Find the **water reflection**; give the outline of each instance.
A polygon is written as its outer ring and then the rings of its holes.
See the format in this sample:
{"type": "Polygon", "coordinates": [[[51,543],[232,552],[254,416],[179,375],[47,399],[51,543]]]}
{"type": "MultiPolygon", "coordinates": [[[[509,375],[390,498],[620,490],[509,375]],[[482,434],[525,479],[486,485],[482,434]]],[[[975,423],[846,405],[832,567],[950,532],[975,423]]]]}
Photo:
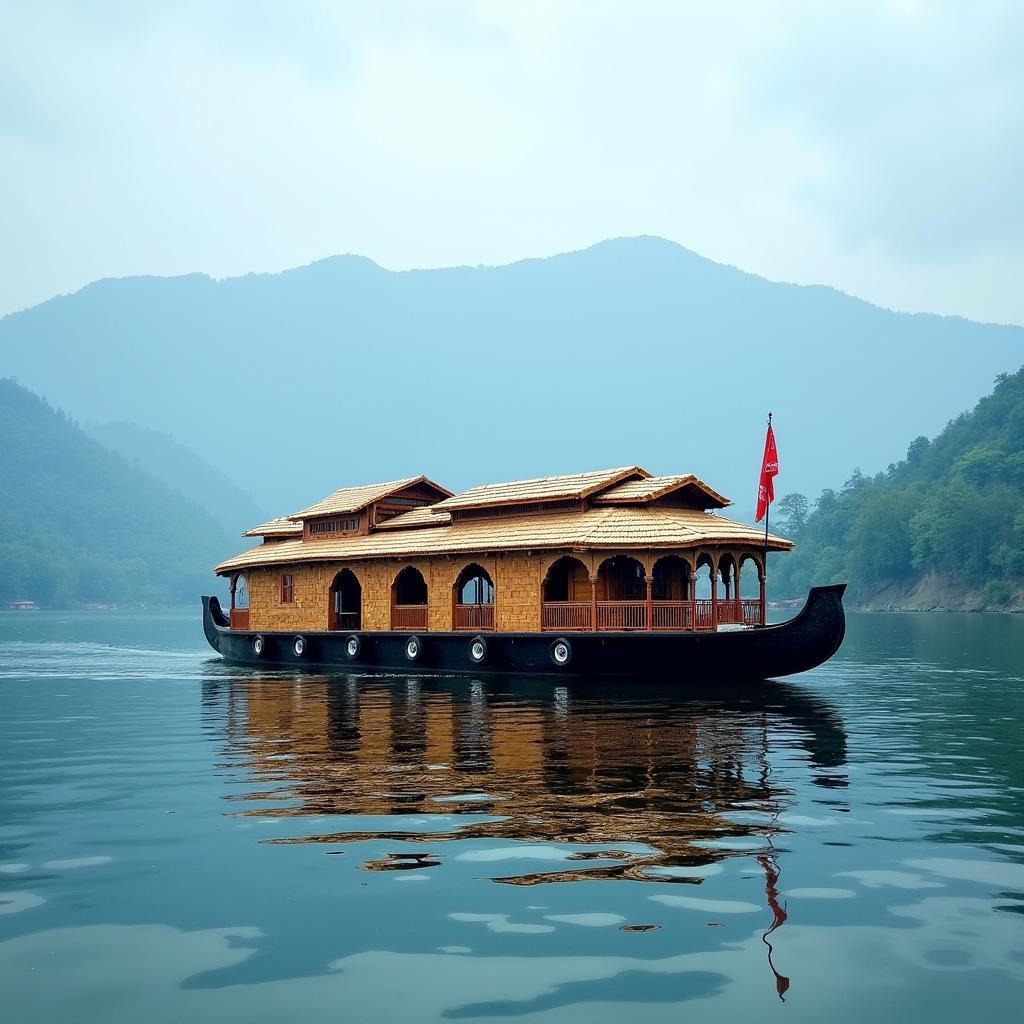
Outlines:
{"type": "MultiPolygon", "coordinates": [[[[760,854],[767,878],[773,874],[776,841],[787,829],[778,819],[793,794],[772,775],[772,757],[805,758],[816,784],[841,791],[845,784],[846,739],[841,720],[828,703],[791,686],[678,693],[648,686],[622,689],[450,680],[376,680],[309,676],[234,680],[227,686],[227,755],[246,761],[254,777],[272,788],[245,794],[245,800],[294,800],[274,813],[284,816],[335,815],[388,817],[387,828],[370,831],[349,829],[294,837],[280,841],[338,843],[381,837],[410,842],[479,838],[591,846],[570,855],[567,869],[500,875],[494,881],[519,885],[601,878],[700,884],[703,870],[728,856],[760,854]],[[442,816],[450,823],[423,835],[422,816],[442,816]],[[403,816],[417,816],[417,828],[401,828],[403,816]]],[[[415,869],[415,856],[394,857],[394,868],[415,869]]]]}
{"type": "MultiPolygon", "coordinates": [[[[801,762],[801,776],[830,791],[820,801],[844,811],[846,736],[840,716],[827,702],[790,685],[674,692],[663,687],[558,686],[530,681],[445,680],[259,676],[207,687],[208,711],[225,731],[225,756],[234,770],[244,765],[258,788],[237,798],[258,804],[240,815],[266,815],[269,800],[280,818],[330,820],[339,826],[263,841],[278,844],[311,843],[343,845],[383,839],[430,847],[394,851],[362,861],[367,871],[419,872],[441,866],[447,841],[473,839],[505,842],[455,855],[495,882],[518,887],[599,879],[699,886],[730,857],[750,857],[763,875],[763,906],[660,893],[651,900],[712,915],[768,911],[762,940],[777,995],[784,1000],[791,979],[776,969],[772,936],[788,919],[778,888],[787,827],[779,817],[796,798],[774,770],[775,763],[801,762]],[[506,865],[523,858],[535,869],[516,872],[506,865]],[[365,828],[366,818],[377,819],[377,828],[365,828]]],[[[500,915],[483,923],[493,930],[553,930],[553,926],[513,924],[500,915]]],[[[645,931],[655,926],[615,917],[627,930],[645,931]]],[[[487,915],[455,915],[456,920],[483,920],[487,915]]]]}

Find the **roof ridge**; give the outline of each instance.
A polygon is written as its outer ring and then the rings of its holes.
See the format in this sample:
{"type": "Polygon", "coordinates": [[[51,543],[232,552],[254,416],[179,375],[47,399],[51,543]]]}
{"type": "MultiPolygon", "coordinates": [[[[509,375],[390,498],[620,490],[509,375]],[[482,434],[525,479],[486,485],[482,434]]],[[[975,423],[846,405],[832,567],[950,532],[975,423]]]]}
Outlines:
{"type": "Polygon", "coordinates": [[[401,484],[405,484],[425,478],[424,474],[416,477],[408,477],[387,481],[380,481],[351,485],[346,485],[335,489],[328,497],[343,491],[359,490],[376,487],[383,487],[396,486],[401,484]]]}
{"type": "Polygon", "coordinates": [[[547,474],[542,476],[510,480],[494,481],[474,485],[460,492],[456,492],[458,496],[483,488],[546,482],[584,476],[609,475],[634,470],[642,472],[648,472],[638,465],[629,465],[602,469],[582,470],[566,473],[547,474]]]}
{"type": "Polygon", "coordinates": [[[295,522],[312,516],[340,514],[360,511],[373,502],[381,500],[398,491],[420,484],[430,487],[450,497],[451,491],[422,474],[391,480],[342,487],[335,490],[325,497],[287,517],[295,522]],[[332,504],[344,499],[348,495],[349,506],[330,508],[332,504]]]}

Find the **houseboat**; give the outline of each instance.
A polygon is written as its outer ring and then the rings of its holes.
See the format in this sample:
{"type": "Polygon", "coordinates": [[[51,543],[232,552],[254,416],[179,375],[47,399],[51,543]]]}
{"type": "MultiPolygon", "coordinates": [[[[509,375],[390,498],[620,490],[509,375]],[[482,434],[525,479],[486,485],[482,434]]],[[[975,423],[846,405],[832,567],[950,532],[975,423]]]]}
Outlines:
{"type": "Polygon", "coordinates": [[[456,495],[424,476],[340,489],[312,506],[253,528],[245,535],[261,542],[215,567],[230,582],[230,608],[225,612],[216,597],[203,597],[205,634],[212,647],[233,663],[272,666],[338,666],[355,672],[552,673],[566,676],[744,680],[790,675],[823,663],[839,648],[844,634],[843,585],[813,588],[802,611],[785,623],[766,625],[766,552],[791,550],[792,542],[719,515],[731,502],[692,474],[656,476],[637,466],[477,486],[456,495]]]}

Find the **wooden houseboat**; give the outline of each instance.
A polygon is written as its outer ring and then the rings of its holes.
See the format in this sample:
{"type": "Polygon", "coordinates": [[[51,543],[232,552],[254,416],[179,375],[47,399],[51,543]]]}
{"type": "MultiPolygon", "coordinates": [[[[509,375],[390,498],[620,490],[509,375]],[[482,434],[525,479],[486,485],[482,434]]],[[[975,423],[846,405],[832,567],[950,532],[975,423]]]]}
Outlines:
{"type": "Polygon", "coordinates": [[[248,531],[260,544],[218,565],[215,571],[230,580],[231,607],[225,613],[215,597],[203,597],[205,634],[213,647],[232,662],[274,665],[336,665],[359,671],[506,672],[691,679],[750,679],[792,674],[822,663],[838,649],[844,634],[843,585],[813,588],[802,611],[789,622],[767,626],[765,552],[790,550],[792,543],[717,514],[731,503],[694,475],[653,476],[638,466],[474,487],[456,495],[423,476],[341,489],[316,504],[248,531]]]}

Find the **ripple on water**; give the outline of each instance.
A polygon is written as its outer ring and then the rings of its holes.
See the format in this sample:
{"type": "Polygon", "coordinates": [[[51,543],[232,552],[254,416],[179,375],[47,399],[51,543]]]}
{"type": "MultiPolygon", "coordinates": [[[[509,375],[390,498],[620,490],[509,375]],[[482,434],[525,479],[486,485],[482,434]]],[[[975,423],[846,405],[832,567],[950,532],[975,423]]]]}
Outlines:
{"type": "Polygon", "coordinates": [[[703,898],[671,894],[656,894],[648,897],[651,901],[673,908],[699,911],[720,914],[745,914],[754,913],[764,910],[760,905],[743,901],[703,898]]]}
{"type": "Polygon", "coordinates": [[[46,902],[44,898],[35,893],[26,891],[7,891],[0,893],[0,914],[6,915],[19,913],[36,908],[46,902]]]}

